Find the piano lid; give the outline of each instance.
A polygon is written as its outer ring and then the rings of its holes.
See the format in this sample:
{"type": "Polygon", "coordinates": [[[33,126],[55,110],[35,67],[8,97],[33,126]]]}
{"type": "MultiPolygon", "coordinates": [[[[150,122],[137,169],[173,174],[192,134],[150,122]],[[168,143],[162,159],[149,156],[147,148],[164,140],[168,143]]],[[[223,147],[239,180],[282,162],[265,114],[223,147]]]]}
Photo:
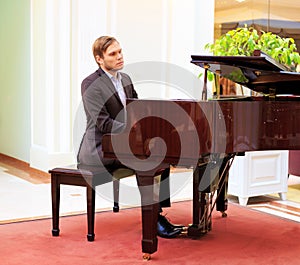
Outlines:
{"type": "Polygon", "coordinates": [[[201,67],[241,85],[245,86],[254,91],[263,93],[264,94],[275,94],[280,95],[284,94],[291,95],[300,95],[300,73],[290,71],[290,69],[279,63],[267,55],[259,51],[256,51],[255,56],[226,56],[192,55],[191,63],[201,67]]]}

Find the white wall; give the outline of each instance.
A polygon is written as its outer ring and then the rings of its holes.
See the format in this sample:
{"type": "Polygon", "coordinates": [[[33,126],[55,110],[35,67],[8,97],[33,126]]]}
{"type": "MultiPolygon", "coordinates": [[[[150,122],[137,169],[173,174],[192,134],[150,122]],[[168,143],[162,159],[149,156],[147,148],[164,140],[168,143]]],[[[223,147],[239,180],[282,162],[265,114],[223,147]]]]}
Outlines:
{"type": "Polygon", "coordinates": [[[0,3],[0,82],[0,138],[0,153],[2,153],[20,160],[29,161],[30,135],[30,52],[30,0],[1,0],[0,3]]]}
{"type": "MultiPolygon", "coordinates": [[[[92,54],[91,47],[94,40],[101,35],[114,35],[120,42],[123,48],[126,62],[125,70],[130,74],[141,98],[154,97],[164,98],[193,97],[200,98],[201,92],[201,83],[197,78],[200,69],[190,63],[190,55],[202,52],[205,43],[213,41],[213,27],[214,1],[181,0],[154,0],[150,1],[142,0],[76,0],[70,1],[48,0],[31,0],[32,6],[32,114],[32,139],[30,157],[30,166],[46,171],[50,168],[74,162],[73,138],[77,141],[84,128],[84,124],[80,127],[77,111],[80,103],[80,83],[84,77],[97,69],[92,54]]],[[[81,115],[80,120],[85,120],[81,115]]]]}

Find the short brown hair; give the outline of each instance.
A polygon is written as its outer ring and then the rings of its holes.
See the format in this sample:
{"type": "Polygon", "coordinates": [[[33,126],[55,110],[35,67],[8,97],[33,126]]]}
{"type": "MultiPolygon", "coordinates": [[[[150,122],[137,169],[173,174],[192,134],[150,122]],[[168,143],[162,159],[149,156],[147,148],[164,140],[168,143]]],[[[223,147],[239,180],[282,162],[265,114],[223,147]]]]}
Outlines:
{"type": "Polygon", "coordinates": [[[99,55],[101,59],[102,57],[103,59],[103,54],[107,49],[113,42],[119,42],[116,39],[116,38],[109,36],[102,36],[98,38],[97,38],[94,43],[93,46],[93,54],[95,59],[96,59],[96,55],[99,55]]]}

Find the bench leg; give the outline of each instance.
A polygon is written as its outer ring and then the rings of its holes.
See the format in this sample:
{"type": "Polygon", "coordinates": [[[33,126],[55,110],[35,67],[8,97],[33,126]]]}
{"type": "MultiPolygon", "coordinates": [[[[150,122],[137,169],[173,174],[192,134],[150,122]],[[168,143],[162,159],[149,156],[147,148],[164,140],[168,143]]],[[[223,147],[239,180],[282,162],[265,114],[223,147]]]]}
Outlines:
{"type": "Polygon", "coordinates": [[[92,186],[88,185],[87,184],[86,193],[87,191],[86,197],[87,195],[87,215],[88,229],[87,240],[90,241],[94,241],[95,236],[94,231],[95,210],[95,190],[92,186]]]}
{"type": "Polygon", "coordinates": [[[57,180],[58,177],[55,175],[51,175],[51,187],[52,205],[52,236],[59,236],[59,231],[60,233],[59,226],[59,213],[60,195],[60,185],[58,181],[57,180]]]}

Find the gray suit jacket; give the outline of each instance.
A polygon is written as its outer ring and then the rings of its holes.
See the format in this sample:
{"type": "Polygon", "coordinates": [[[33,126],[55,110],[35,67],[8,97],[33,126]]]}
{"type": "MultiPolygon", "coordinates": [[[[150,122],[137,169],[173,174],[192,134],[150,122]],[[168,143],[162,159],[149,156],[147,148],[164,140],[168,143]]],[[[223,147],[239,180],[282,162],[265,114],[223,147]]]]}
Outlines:
{"type": "MultiPolygon", "coordinates": [[[[79,163],[89,165],[108,165],[112,163],[110,160],[103,159],[102,152],[102,146],[101,144],[103,135],[109,133],[120,133],[125,127],[125,114],[123,105],[119,96],[111,80],[100,67],[98,70],[83,80],[81,87],[81,91],[83,103],[87,121],[85,133],[82,140],[77,157],[79,163]]],[[[127,74],[121,72],[122,79],[122,83],[127,98],[137,98],[137,94],[130,78],[127,74]]]]}

